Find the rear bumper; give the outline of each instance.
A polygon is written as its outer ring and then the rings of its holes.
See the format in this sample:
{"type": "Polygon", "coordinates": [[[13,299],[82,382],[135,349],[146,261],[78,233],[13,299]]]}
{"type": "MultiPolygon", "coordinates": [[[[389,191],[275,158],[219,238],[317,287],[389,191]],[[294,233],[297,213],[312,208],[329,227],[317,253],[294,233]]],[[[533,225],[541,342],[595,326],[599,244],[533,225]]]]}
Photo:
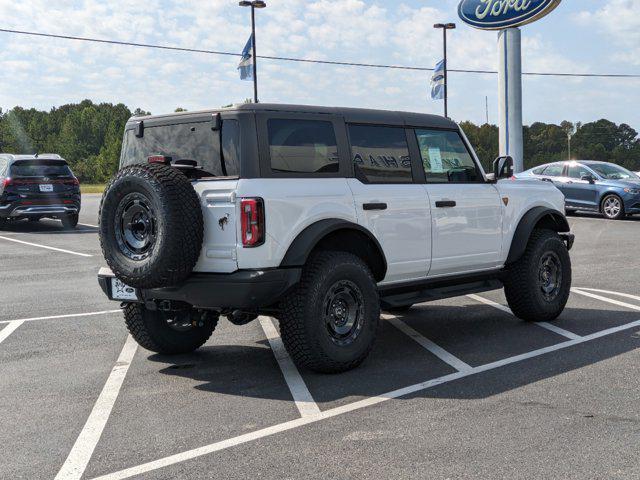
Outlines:
{"type": "Polygon", "coordinates": [[[80,209],[80,204],[61,204],[39,205],[27,205],[15,203],[0,206],[0,217],[5,218],[43,217],[60,217],[79,213],[80,209]]]}
{"type": "MultiPolygon", "coordinates": [[[[167,300],[184,302],[196,308],[213,309],[254,309],[265,308],[276,304],[289,289],[299,282],[301,274],[301,269],[297,268],[289,269],[243,270],[228,274],[193,273],[185,282],[175,287],[155,289],[142,289],[137,291],[138,301],[142,302],[158,300],[167,300]]],[[[102,289],[109,299],[114,300],[111,291],[111,279],[115,277],[110,269],[102,268],[98,275],[98,280],[102,289]]]]}

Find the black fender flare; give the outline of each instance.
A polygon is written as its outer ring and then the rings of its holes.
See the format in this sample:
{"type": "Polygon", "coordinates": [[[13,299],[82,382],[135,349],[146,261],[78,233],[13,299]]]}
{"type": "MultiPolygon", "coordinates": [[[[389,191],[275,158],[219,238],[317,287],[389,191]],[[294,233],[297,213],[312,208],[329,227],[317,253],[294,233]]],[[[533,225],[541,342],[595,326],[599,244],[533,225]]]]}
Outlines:
{"type": "Polygon", "coordinates": [[[571,231],[568,221],[565,216],[557,210],[546,207],[534,207],[525,214],[518,225],[514,234],[506,264],[512,264],[519,260],[524,254],[530,237],[534,229],[543,221],[545,226],[559,233],[566,233],[571,231]]]}
{"type": "Polygon", "coordinates": [[[349,230],[358,232],[363,234],[372,242],[381,258],[383,263],[382,274],[380,280],[386,275],[387,267],[387,262],[382,247],[376,238],[369,230],[362,226],[355,223],[340,219],[323,219],[309,226],[302,231],[291,244],[284,257],[280,265],[282,268],[304,266],[309,256],[314,249],[324,238],[333,233],[342,230],[349,230]]]}

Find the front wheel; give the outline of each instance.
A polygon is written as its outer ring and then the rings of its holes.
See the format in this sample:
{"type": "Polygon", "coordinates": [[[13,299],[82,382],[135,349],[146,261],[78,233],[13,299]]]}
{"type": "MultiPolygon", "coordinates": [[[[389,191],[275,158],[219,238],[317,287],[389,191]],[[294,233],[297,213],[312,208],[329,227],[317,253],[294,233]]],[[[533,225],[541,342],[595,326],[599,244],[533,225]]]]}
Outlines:
{"type": "Polygon", "coordinates": [[[614,194],[608,195],[602,200],[601,207],[601,211],[604,216],[608,219],[613,220],[619,220],[624,218],[625,214],[623,202],[621,198],[614,194]]]}
{"type": "Polygon", "coordinates": [[[173,312],[151,311],[139,304],[129,304],[124,307],[124,316],[126,325],[129,331],[138,344],[144,348],[153,352],[170,355],[189,353],[196,350],[206,343],[217,326],[218,318],[217,314],[210,312],[194,310],[186,310],[173,312]]]}
{"type": "Polygon", "coordinates": [[[567,247],[561,237],[554,231],[543,229],[535,229],[529,240],[525,253],[521,259],[509,268],[505,282],[505,293],[509,306],[514,314],[525,321],[540,322],[547,322],[555,320],[565,308],[570,292],[572,280],[572,273],[571,262],[567,247]]]}
{"type": "Polygon", "coordinates": [[[379,326],[380,306],[376,283],[367,265],[357,256],[342,252],[320,252],[312,257],[304,269],[300,284],[281,304],[280,326],[283,342],[295,363],[321,373],[340,373],[354,368],[363,362],[373,347],[379,326]]]}

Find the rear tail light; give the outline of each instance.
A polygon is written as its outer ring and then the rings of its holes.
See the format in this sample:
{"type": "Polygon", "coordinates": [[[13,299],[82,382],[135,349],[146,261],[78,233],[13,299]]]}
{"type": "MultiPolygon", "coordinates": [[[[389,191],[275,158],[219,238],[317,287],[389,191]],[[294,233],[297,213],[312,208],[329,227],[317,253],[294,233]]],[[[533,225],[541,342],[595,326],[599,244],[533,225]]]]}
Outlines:
{"type": "Polygon", "coordinates": [[[153,164],[160,164],[169,165],[171,162],[172,158],[170,157],[165,156],[161,155],[153,155],[148,157],[148,163],[153,164]]]}
{"type": "Polygon", "coordinates": [[[2,180],[2,184],[3,188],[5,188],[12,185],[13,184],[13,180],[11,178],[7,177],[2,180]]]}
{"type": "Polygon", "coordinates": [[[263,199],[259,198],[243,198],[241,201],[241,218],[242,242],[244,247],[251,248],[259,246],[263,244],[265,239],[265,226],[264,203],[263,199]]]}

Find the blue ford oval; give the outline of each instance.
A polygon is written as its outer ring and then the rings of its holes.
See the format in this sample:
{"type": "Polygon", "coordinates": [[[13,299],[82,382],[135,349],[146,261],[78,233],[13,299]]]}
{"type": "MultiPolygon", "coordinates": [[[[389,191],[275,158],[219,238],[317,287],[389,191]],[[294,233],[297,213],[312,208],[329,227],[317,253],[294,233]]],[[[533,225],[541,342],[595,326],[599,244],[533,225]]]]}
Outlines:
{"type": "Polygon", "coordinates": [[[561,0],[462,0],[459,5],[459,16],[466,23],[474,27],[482,29],[503,29],[527,24],[535,21],[547,15],[559,5],[561,0]]]}

